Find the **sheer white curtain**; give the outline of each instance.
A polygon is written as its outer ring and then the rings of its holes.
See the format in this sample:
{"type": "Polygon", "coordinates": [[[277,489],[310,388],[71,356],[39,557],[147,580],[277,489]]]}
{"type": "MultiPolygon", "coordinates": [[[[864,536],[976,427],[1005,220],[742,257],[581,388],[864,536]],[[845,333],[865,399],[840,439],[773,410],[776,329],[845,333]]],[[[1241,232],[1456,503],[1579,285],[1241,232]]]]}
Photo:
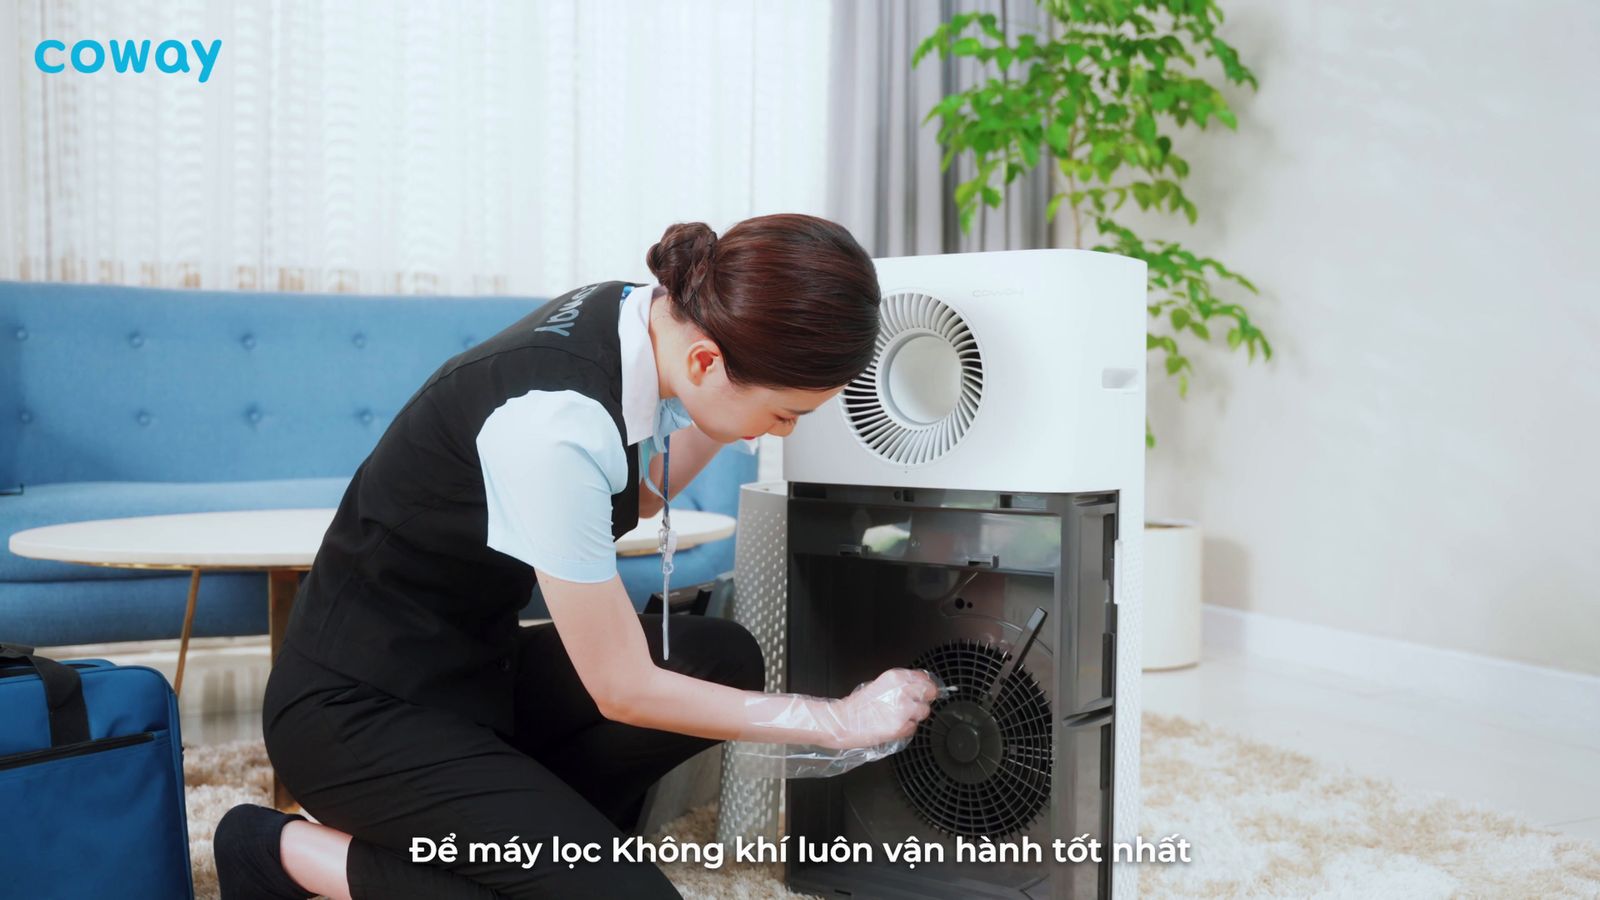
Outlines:
{"type": "Polygon", "coordinates": [[[673,221],[704,220],[720,231],[747,216],[777,211],[826,212],[828,58],[831,4],[817,0],[604,0],[348,2],[13,0],[0,9],[0,278],[208,288],[377,293],[555,293],[594,279],[647,277],[643,253],[673,221]],[[189,74],[81,72],[42,73],[34,64],[34,48],[43,40],[222,40],[220,56],[206,84],[189,74]]]}
{"type": "Polygon", "coordinates": [[[848,228],[875,257],[1048,247],[1054,244],[1044,213],[1051,193],[1051,164],[1040,164],[1010,184],[995,183],[1005,197],[1000,209],[979,205],[970,233],[960,231],[954,197],[956,185],[975,176],[976,167],[970,153],[959,154],[948,171],[939,168],[946,149],[938,142],[939,120],[923,121],[941,98],[996,76],[996,66],[968,57],[941,58],[934,52],[913,69],[910,58],[918,45],[956,12],[993,12],[1009,35],[1046,32],[1052,20],[1035,0],[877,0],[871,3],[834,0],[830,126],[839,139],[830,142],[830,216],[848,228]]]}

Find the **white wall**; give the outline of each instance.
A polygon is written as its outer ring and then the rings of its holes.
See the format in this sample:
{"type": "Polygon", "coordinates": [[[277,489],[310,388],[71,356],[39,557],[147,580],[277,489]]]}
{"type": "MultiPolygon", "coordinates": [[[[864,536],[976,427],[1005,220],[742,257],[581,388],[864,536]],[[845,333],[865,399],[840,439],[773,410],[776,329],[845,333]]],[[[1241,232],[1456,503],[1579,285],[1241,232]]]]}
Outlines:
{"type": "Polygon", "coordinates": [[[1150,514],[1199,518],[1206,531],[1206,601],[1431,645],[1600,674],[1600,464],[1600,300],[1595,289],[1600,183],[1593,170],[1600,137],[1594,56],[1600,48],[1600,4],[1562,0],[1529,3],[1227,0],[1225,33],[1260,78],[1260,92],[1230,91],[1241,129],[1183,138],[1200,224],[1170,232],[1251,276],[1265,293],[1251,304],[1278,353],[1270,366],[1250,365],[1220,344],[1195,360],[1199,375],[1186,403],[1153,372],[1152,416],[1161,443],[1150,455],[1150,514]]]}

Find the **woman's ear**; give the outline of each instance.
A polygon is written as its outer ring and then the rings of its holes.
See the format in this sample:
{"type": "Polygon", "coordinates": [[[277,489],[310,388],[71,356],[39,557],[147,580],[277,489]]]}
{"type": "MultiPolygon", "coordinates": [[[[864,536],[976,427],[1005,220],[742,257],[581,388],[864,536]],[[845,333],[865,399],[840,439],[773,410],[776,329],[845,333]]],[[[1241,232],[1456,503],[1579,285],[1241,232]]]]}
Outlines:
{"type": "Polygon", "coordinates": [[[703,385],[705,379],[722,368],[723,362],[719,349],[716,344],[708,339],[701,339],[693,342],[688,349],[688,377],[691,383],[698,387],[703,385]]]}

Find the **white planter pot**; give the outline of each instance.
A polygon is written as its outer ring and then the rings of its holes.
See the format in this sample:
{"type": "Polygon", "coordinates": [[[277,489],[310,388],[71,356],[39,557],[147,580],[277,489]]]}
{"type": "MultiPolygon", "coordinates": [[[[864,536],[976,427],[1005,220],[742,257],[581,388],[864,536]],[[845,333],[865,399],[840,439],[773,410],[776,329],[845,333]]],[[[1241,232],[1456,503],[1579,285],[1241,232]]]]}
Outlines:
{"type": "Polygon", "coordinates": [[[1147,670],[1173,669],[1197,664],[1200,657],[1201,635],[1201,530],[1196,523],[1182,520],[1147,520],[1144,533],[1143,566],[1142,669],[1147,670]]]}

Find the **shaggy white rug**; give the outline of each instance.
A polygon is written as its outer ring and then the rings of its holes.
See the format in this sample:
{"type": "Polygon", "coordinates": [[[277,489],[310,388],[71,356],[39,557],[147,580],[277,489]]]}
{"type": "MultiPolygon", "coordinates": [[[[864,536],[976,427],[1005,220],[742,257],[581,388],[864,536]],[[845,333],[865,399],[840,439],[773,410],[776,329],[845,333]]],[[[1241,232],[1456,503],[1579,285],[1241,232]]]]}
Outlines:
{"type": "MultiPolygon", "coordinates": [[[[1529,897],[1600,897],[1600,845],[1528,825],[1511,816],[1434,795],[1401,791],[1394,784],[1341,771],[1301,755],[1181,718],[1148,714],[1143,717],[1141,834],[1151,841],[1176,832],[1191,841],[1191,863],[1141,864],[1141,896],[1224,898],[1274,897],[1364,898],[1529,897]]],[[[210,839],[215,821],[232,805],[243,802],[267,803],[270,771],[260,742],[186,747],[185,764],[192,857],[198,898],[215,900],[216,890],[210,839]]],[[[783,888],[777,866],[726,865],[715,871],[692,863],[662,867],[689,900],[747,900],[802,897],[783,888]]],[[[715,808],[703,807],[664,827],[679,840],[709,842],[715,837],[715,808]]]]}

